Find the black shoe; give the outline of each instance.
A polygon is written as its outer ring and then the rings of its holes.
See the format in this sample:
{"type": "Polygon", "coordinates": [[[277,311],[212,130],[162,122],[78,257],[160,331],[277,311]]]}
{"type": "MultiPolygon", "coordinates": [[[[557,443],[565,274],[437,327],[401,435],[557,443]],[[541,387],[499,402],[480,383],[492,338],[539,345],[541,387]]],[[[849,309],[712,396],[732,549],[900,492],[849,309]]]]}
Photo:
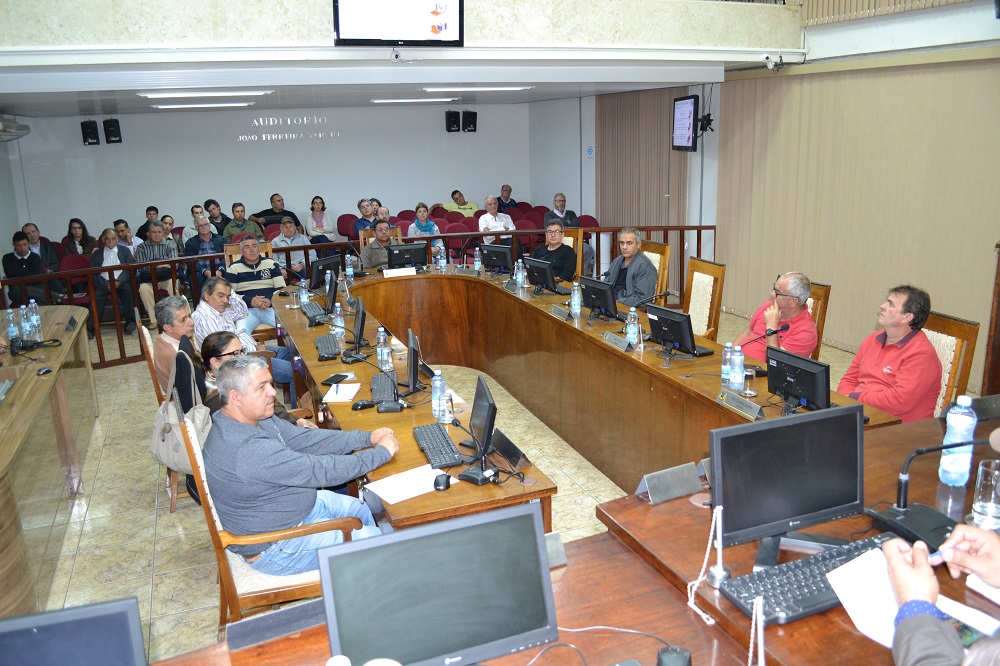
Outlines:
{"type": "Polygon", "coordinates": [[[186,475],[186,486],[188,493],[197,505],[201,506],[201,503],[194,475],[190,475],[186,475]]]}
{"type": "Polygon", "coordinates": [[[89,329],[88,329],[87,333],[89,341],[90,340],[94,340],[95,338],[95,334],[93,330],[89,329]]]}
{"type": "Polygon", "coordinates": [[[135,322],[129,322],[125,325],[124,331],[126,335],[132,335],[137,329],[135,322]]]}

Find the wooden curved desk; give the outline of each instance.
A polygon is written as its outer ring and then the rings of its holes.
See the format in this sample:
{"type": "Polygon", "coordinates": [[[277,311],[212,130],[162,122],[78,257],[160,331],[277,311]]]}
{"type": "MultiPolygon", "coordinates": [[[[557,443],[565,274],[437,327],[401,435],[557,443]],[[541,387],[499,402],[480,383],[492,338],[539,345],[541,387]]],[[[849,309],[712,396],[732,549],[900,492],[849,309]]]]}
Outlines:
{"type": "MultiPolygon", "coordinates": [[[[548,313],[551,305],[564,303],[568,297],[552,295],[533,296],[530,289],[512,295],[498,281],[450,273],[386,279],[374,278],[358,283],[351,292],[396,335],[404,335],[409,327],[420,337],[422,352],[429,364],[444,363],[475,368],[492,376],[526,407],[624,491],[633,491],[644,474],[708,457],[708,431],[746,421],[715,402],[720,389],[718,354],[693,360],[673,360],[670,368],[663,368],[658,345],[647,343],[644,352],[620,353],[601,340],[604,331],[620,332],[621,322],[596,322],[588,326],[585,315],[566,322],[548,313]]],[[[900,422],[894,416],[866,406],[871,428],[900,422]]],[[[852,399],[835,394],[831,397],[837,404],[857,404],[852,399]]],[[[719,350],[722,346],[700,337],[698,343],[719,350]]],[[[758,404],[767,405],[766,391],[759,388],[758,404]]],[[[770,407],[765,413],[769,419],[779,413],[770,407]]]]}

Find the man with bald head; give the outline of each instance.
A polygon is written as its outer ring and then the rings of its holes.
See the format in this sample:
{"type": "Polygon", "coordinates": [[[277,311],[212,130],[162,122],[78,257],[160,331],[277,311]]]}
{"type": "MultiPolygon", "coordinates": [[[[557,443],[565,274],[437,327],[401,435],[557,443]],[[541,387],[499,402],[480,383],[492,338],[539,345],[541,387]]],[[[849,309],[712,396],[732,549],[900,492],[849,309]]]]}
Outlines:
{"type": "MultiPolygon", "coordinates": [[[[486,198],[485,205],[486,213],[479,218],[479,232],[514,230],[515,226],[511,217],[504,213],[499,212],[499,206],[497,197],[490,196],[486,198]]],[[[512,235],[500,236],[499,244],[506,245],[511,245],[512,235]]],[[[496,241],[496,236],[483,236],[483,243],[488,244],[492,244],[496,241]]]]}
{"type": "Polygon", "coordinates": [[[809,356],[816,347],[818,340],[817,330],[806,305],[811,293],[811,284],[807,276],[796,271],[777,276],[772,286],[769,297],[757,310],[751,318],[749,326],[733,341],[734,347],[740,345],[744,354],[766,363],[766,347],[775,347],[802,356],[809,356]],[[771,330],[776,330],[786,323],[789,329],[749,342],[771,330]]]}

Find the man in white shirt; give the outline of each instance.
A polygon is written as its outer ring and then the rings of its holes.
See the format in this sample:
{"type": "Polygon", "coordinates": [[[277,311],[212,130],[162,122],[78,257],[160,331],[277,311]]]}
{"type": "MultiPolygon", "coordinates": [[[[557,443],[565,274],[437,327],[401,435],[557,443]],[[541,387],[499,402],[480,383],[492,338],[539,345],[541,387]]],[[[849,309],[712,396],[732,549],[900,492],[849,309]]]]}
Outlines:
{"type": "MultiPolygon", "coordinates": [[[[490,196],[485,200],[485,210],[488,211],[479,218],[479,232],[495,231],[514,230],[515,226],[511,217],[507,214],[498,212],[498,201],[496,197],[490,196]]],[[[499,244],[506,245],[511,245],[512,236],[508,235],[504,236],[500,236],[499,244]]],[[[482,241],[486,244],[494,244],[496,236],[484,236],[482,241]]]]}
{"type": "Polygon", "coordinates": [[[114,222],[114,228],[117,234],[120,244],[128,248],[134,257],[137,249],[143,242],[140,238],[134,236],[127,221],[123,219],[119,219],[114,222]]]}
{"type": "MultiPolygon", "coordinates": [[[[113,271],[110,282],[107,273],[94,274],[95,296],[97,308],[97,322],[102,321],[111,289],[114,288],[117,293],[119,304],[124,315],[125,326],[124,331],[129,336],[136,330],[134,296],[129,271],[122,269],[113,271]]],[[[118,243],[118,236],[114,228],[106,228],[102,234],[101,245],[91,254],[90,261],[91,267],[100,267],[121,266],[134,263],[133,255],[125,245],[118,243]]],[[[95,325],[93,319],[87,319],[88,336],[93,337],[95,325]]]]}
{"type": "Polygon", "coordinates": [[[190,208],[192,219],[191,225],[185,227],[181,234],[181,249],[185,246],[188,240],[198,235],[197,225],[199,221],[206,218],[203,207],[201,205],[195,204],[190,208]]]}

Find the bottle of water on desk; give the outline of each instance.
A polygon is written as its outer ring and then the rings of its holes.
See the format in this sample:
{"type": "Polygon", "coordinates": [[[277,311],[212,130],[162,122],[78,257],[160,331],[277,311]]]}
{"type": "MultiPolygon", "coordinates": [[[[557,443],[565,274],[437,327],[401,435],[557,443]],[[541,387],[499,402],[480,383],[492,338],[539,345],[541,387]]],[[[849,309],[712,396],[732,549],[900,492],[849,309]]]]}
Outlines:
{"type": "Polygon", "coordinates": [[[730,377],[729,386],[732,391],[742,391],[744,383],[745,358],[741,346],[735,346],[731,358],[730,377]]]}
{"type": "Polygon", "coordinates": [[[346,329],[345,320],[342,309],[341,304],[337,303],[334,310],[333,317],[333,329],[332,334],[336,337],[342,348],[343,348],[343,343],[346,333],[346,329]]]}
{"type": "Polygon", "coordinates": [[[479,273],[482,269],[482,262],[480,248],[476,246],[474,253],[474,270],[479,273]]]}
{"type": "MultiPolygon", "coordinates": [[[[946,418],[947,428],[943,444],[947,444],[970,441],[974,440],[974,432],[977,425],[977,417],[971,406],[971,398],[965,394],[957,398],[956,403],[948,412],[946,418]]],[[[963,486],[967,483],[970,473],[973,446],[969,445],[942,451],[939,469],[939,478],[942,483],[952,486],[963,486]]]]}
{"type": "Polygon", "coordinates": [[[43,340],[40,314],[38,306],[35,299],[29,299],[28,314],[31,320],[32,326],[33,339],[39,342],[43,340]]]}
{"type": "Polygon", "coordinates": [[[446,398],[447,394],[445,381],[440,370],[435,370],[431,383],[432,393],[432,415],[439,420],[446,411],[446,398]]]}
{"type": "Polygon", "coordinates": [[[577,317],[581,314],[582,304],[582,294],[579,282],[574,282],[571,293],[570,304],[570,312],[573,317],[577,317]]]}
{"type": "Polygon", "coordinates": [[[443,251],[438,253],[438,258],[437,262],[438,270],[443,273],[447,271],[448,258],[447,257],[447,251],[443,251]]]}
{"type": "Polygon", "coordinates": [[[525,268],[522,260],[518,259],[515,269],[515,282],[518,287],[525,287],[526,277],[525,268]]]}
{"type": "Polygon", "coordinates": [[[352,284],[354,279],[354,273],[353,258],[350,254],[346,258],[346,267],[345,272],[346,278],[348,285],[352,284]]]}
{"type": "Polygon", "coordinates": [[[7,319],[6,328],[8,342],[14,338],[20,337],[20,330],[14,312],[11,308],[7,308],[6,315],[7,319]]]}
{"type": "Polygon", "coordinates": [[[300,304],[304,305],[309,303],[311,298],[311,293],[307,286],[303,283],[299,290],[299,296],[300,304]]]}
{"type": "Polygon", "coordinates": [[[635,308],[631,307],[627,316],[625,330],[625,335],[626,341],[634,347],[638,344],[639,332],[638,316],[635,308]]]}
{"type": "Polygon", "coordinates": [[[19,319],[22,338],[26,340],[33,340],[33,329],[30,316],[28,315],[26,305],[21,305],[19,309],[19,319]]]}
{"type": "Polygon", "coordinates": [[[727,342],[721,356],[721,386],[725,388],[729,387],[730,376],[731,372],[731,362],[733,350],[733,346],[731,342],[727,342]]]}
{"type": "Polygon", "coordinates": [[[379,368],[384,372],[390,372],[394,370],[391,354],[391,348],[389,347],[387,334],[384,328],[380,326],[377,331],[376,344],[376,352],[379,368]]]}

